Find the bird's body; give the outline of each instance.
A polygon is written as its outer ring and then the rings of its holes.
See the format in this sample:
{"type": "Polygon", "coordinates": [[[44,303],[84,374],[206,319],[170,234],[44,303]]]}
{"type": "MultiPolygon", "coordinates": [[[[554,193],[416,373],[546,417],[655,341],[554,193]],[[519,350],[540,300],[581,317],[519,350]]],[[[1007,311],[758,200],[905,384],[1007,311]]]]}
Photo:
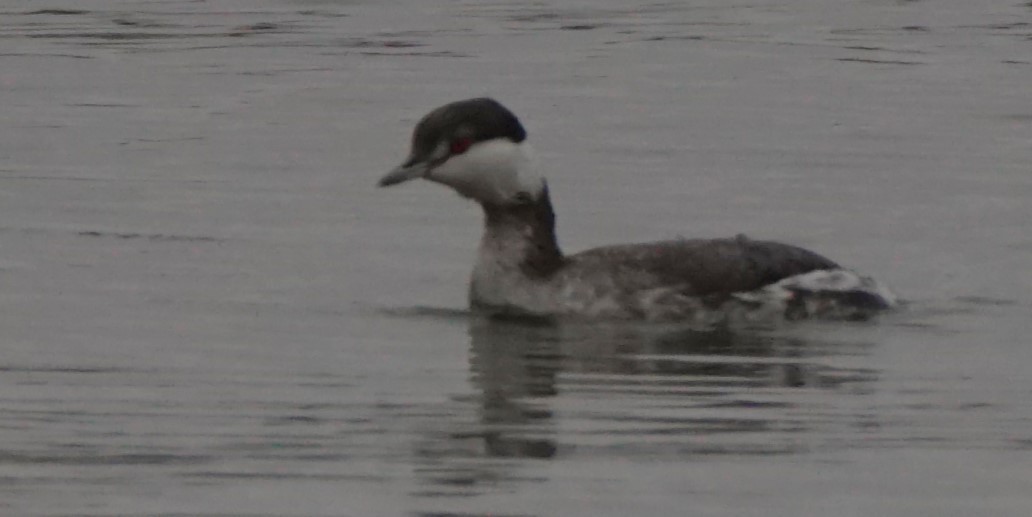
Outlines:
{"type": "Polygon", "coordinates": [[[478,310],[581,317],[662,320],[698,320],[755,308],[798,316],[826,315],[856,318],[895,304],[890,292],[872,280],[840,268],[835,262],[805,249],[775,242],[754,240],[741,236],[725,239],[688,239],[602,247],[567,256],[559,248],[555,233],[555,217],[547,185],[536,172],[525,142],[526,134],[516,117],[501,105],[491,99],[475,99],[444,105],[422,119],[413,134],[413,150],[408,160],[380,181],[385,186],[420,177],[450,186],[460,194],[479,202],[484,210],[485,228],[472,274],[469,291],[471,305],[478,310]]]}

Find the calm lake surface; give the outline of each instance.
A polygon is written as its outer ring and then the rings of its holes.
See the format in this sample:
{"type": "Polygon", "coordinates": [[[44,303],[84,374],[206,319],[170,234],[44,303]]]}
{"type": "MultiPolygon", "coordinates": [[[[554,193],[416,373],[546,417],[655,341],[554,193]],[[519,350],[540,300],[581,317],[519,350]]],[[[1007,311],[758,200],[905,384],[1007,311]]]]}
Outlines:
{"type": "Polygon", "coordinates": [[[1032,509],[1032,5],[1019,1],[776,0],[752,2],[375,2],[316,0],[115,1],[13,1],[0,5],[0,510],[4,516],[652,516],[1024,516],[1032,509]],[[673,326],[485,321],[465,312],[466,283],[480,229],[480,210],[438,187],[422,183],[382,192],[374,181],[403,159],[415,120],[443,102],[491,94],[521,115],[550,183],[564,249],[646,240],[745,234],[803,245],[883,280],[909,302],[904,310],[869,323],[794,323],[767,329],[700,332],[673,326]]]}

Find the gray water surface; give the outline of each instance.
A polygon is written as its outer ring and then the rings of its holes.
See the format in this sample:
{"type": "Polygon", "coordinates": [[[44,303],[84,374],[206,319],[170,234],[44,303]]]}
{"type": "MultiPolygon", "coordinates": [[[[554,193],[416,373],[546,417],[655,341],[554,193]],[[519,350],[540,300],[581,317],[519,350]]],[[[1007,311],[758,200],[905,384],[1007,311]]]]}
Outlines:
{"type": "Polygon", "coordinates": [[[20,2],[0,5],[0,515],[488,516],[616,515],[911,516],[1028,515],[1032,508],[1032,63],[1032,8],[1023,2],[774,0],[747,3],[463,2],[284,0],[20,2]],[[489,94],[509,105],[525,122],[556,201],[561,241],[568,251],[617,242],[745,234],[803,245],[883,280],[909,302],[904,310],[869,323],[800,323],[769,329],[699,332],[673,326],[485,321],[465,312],[466,283],[480,227],[477,208],[428,183],[378,191],[374,181],[403,159],[413,123],[437,104],[489,94]]]}

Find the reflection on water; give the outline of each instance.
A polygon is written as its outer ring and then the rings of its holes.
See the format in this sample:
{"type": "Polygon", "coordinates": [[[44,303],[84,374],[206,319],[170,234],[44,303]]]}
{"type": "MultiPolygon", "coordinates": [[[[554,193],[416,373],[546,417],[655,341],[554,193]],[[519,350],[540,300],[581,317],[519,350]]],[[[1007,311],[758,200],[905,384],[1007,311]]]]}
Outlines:
{"type": "Polygon", "coordinates": [[[852,343],[818,343],[766,333],[724,330],[707,332],[671,327],[595,324],[553,324],[543,321],[483,317],[470,320],[470,377],[475,390],[473,396],[455,400],[463,406],[441,411],[442,420],[428,426],[418,446],[421,460],[416,470],[425,487],[417,496],[469,496],[512,483],[541,482],[545,478],[523,474],[533,462],[584,456],[654,461],[682,460],[713,455],[736,456],[790,454],[815,449],[841,447],[861,439],[865,430],[878,427],[877,419],[861,400],[873,392],[879,373],[865,364],[871,345],[852,343]]]}
{"type": "Polygon", "coordinates": [[[496,457],[517,457],[550,458],[556,454],[554,430],[550,429],[550,421],[555,417],[544,401],[558,395],[557,378],[562,368],[563,354],[556,330],[546,322],[519,322],[485,319],[472,321],[470,330],[471,340],[470,364],[472,381],[479,391],[481,399],[480,419],[483,426],[482,434],[486,455],[496,457]]]}

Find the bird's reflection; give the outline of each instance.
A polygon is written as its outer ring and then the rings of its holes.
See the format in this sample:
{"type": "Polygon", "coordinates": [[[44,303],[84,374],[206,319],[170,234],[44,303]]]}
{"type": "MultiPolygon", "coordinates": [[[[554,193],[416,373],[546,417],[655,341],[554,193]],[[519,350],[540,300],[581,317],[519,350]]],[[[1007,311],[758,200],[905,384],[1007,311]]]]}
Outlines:
{"type": "Polygon", "coordinates": [[[557,327],[545,320],[488,318],[475,319],[470,326],[471,346],[471,380],[481,393],[480,419],[484,427],[485,452],[490,456],[548,458],[556,454],[556,444],[547,427],[554,414],[543,400],[558,395],[557,377],[563,365],[563,359],[557,327]]]}
{"type": "Polygon", "coordinates": [[[470,377],[474,390],[461,421],[445,434],[450,445],[438,443],[427,481],[440,487],[461,478],[463,490],[476,492],[479,485],[496,485],[501,480],[527,482],[519,473],[528,461],[555,460],[567,454],[582,454],[663,457],[697,454],[787,454],[806,447],[807,435],[824,433],[830,426],[869,427],[872,416],[819,401],[822,392],[834,397],[868,392],[878,373],[864,367],[869,345],[835,343],[789,338],[770,333],[730,330],[699,330],[649,325],[564,323],[521,318],[475,317],[470,320],[470,377]]]}
{"type": "Polygon", "coordinates": [[[673,418],[686,431],[695,424],[700,429],[734,431],[760,429],[779,425],[754,414],[723,415],[697,414],[691,408],[774,405],[793,406],[792,397],[779,394],[778,390],[810,387],[824,389],[848,384],[855,387],[869,385],[875,373],[863,368],[835,368],[815,361],[813,355],[822,353],[820,346],[800,340],[759,333],[724,329],[700,331],[693,329],[625,325],[553,324],[549,321],[483,317],[471,321],[471,377],[480,394],[480,421],[485,453],[490,456],[548,458],[560,450],[553,429],[555,399],[562,393],[564,401],[583,396],[585,409],[602,395],[608,396],[615,407],[619,398],[649,396],[641,405],[664,404],[678,408],[677,415],[640,414],[640,429],[648,429],[651,424],[673,418]],[[761,403],[748,401],[749,390],[759,390],[776,395],[761,403]]]}

